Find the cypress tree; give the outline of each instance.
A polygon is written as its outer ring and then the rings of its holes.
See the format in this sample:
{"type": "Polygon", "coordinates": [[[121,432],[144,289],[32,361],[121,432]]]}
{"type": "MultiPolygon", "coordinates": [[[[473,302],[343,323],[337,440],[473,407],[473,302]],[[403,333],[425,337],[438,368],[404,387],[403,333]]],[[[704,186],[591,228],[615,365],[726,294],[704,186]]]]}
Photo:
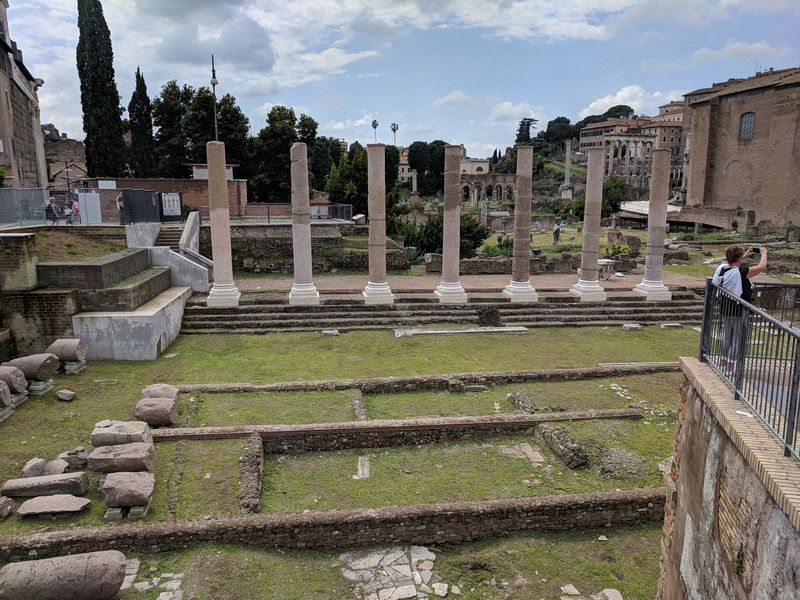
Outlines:
{"type": "Polygon", "coordinates": [[[153,130],[152,107],[147,91],[146,83],[140,70],[138,67],[135,76],[136,85],[128,107],[129,120],[131,136],[130,165],[135,177],[153,177],[155,173],[155,163],[153,130]]]}
{"type": "Polygon", "coordinates": [[[78,16],[79,38],[77,49],[77,68],[80,80],[87,167],[89,176],[119,177],[125,173],[125,150],[120,109],[120,101],[114,77],[113,54],[110,35],[99,0],[78,0],[78,16]]]}

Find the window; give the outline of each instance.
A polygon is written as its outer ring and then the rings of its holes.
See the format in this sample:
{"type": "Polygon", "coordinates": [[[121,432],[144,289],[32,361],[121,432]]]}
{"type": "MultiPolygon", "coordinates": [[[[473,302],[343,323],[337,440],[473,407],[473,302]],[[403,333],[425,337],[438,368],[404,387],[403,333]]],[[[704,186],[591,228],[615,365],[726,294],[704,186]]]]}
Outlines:
{"type": "Polygon", "coordinates": [[[755,121],[755,112],[747,112],[742,114],[740,118],[739,135],[739,140],[750,140],[753,138],[755,121]]]}

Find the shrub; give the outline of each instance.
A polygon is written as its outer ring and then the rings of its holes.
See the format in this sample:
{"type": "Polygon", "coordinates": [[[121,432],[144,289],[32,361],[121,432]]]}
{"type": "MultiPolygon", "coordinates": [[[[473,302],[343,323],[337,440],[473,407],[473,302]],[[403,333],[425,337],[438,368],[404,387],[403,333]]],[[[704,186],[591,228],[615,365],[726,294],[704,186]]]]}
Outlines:
{"type": "Polygon", "coordinates": [[[611,258],[614,256],[621,254],[630,254],[630,247],[626,245],[616,243],[606,247],[603,252],[603,256],[606,258],[611,258]]]}

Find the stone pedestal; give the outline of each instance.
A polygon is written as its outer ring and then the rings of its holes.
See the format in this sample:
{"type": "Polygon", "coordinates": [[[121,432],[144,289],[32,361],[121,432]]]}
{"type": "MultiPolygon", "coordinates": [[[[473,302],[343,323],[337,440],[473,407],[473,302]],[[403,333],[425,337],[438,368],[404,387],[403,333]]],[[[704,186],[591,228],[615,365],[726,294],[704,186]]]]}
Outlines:
{"type": "Polygon", "coordinates": [[[226,169],[225,145],[221,142],[207,142],[208,182],[212,245],[214,282],[207,298],[207,307],[233,307],[239,305],[240,293],[233,280],[233,275],[230,232],[230,223],[226,169]]]}
{"type": "Polygon", "coordinates": [[[292,230],[293,252],[293,266],[294,272],[292,288],[289,294],[289,305],[319,305],[320,301],[319,293],[314,285],[313,275],[311,232],[307,150],[306,143],[294,143],[290,149],[291,171],[292,230]]]}
{"type": "Polygon", "coordinates": [[[467,303],[467,295],[460,282],[460,217],[461,203],[459,163],[462,147],[448,144],[445,148],[444,175],[444,209],[442,277],[441,282],[434,292],[440,303],[467,303]]]}
{"type": "Polygon", "coordinates": [[[514,198],[515,210],[512,273],[512,282],[504,288],[503,293],[512,303],[529,303],[538,301],[538,296],[530,282],[530,254],[531,196],[532,163],[533,151],[532,146],[517,146],[517,165],[515,182],[516,186],[514,198]]]}
{"type": "Polygon", "coordinates": [[[386,235],[385,212],[386,208],[385,195],[385,144],[368,144],[367,148],[368,158],[368,207],[369,229],[369,281],[362,294],[366,305],[394,304],[394,298],[386,278],[386,235]]]}
{"type": "Polygon", "coordinates": [[[652,162],[649,209],[648,214],[648,228],[647,251],[645,262],[645,271],[642,282],[635,287],[633,291],[638,294],[644,295],[648,301],[669,301],[672,297],[671,293],[663,283],[663,266],[664,242],[666,234],[667,214],[667,206],[669,191],[669,173],[671,154],[670,149],[654,149],[652,153],[652,162]]]}
{"type": "Polygon", "coordinates": [[[598,282],[599,238],[602,204],[603,180],[603,166],[605,151],[603,147],[588,148],[587,182],[583,229],[583,240],[579,281],[569,289],[572,294],[579,297],[581,301],[605,301],[607,297],[605,292],[598,282]]]}

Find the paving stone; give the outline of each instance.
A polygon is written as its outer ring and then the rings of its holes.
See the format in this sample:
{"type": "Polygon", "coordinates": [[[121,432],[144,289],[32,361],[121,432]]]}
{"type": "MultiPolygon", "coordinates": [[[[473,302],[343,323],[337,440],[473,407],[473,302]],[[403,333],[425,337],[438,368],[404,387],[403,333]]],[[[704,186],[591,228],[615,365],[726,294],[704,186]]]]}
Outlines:
{"type": "Polygon", "coordinates": [[[406,580],[411,580],[412,576],[411,567],[408,565],[393,565],[385,567],[387,573],[395,580],[399,579],[406,580]]]}
{"type": "Polygon", "coordinates": [[[426,584],[430,582],[432,575],[432,571],[428,570],[421,570],[420,573],[423,583],[425,583],[426,584]]]}
{"type": "Polygon", "coordinates": [[[337,329],[323,329],[322,331],[322,335],[325,336],[339,336],[340,334],[339,330],[337,329]]]}
{"type": "Polygon", "coordinates": [[[568,584],[560,588],[562,593],[569,595],[580,595],[580,593],[575,587],[573,584],[568,584]]]}
{"type": "Polygon", "coordinates": [[[460,595],[461,593],[460,587],[456,585],[451,585],[450,592],[455,595],[460,595]]]}
{"type": "Polygon", "coordinates": [[[345,553],[338,558],[352,569],[367,569],[377,567],[386,555],[386,550],[380,550],[378,551],[360,551],[345,553]]]}
{"type": "Polygon", "coordinates": [[[435,560],[436,555],[427,548],[423,546],[411,546],[410,551],[411,561],[415,563],[422,560],[435,560]]]}
{"type": "Polygon", "coordinates": [[[166,590],[171,591],[175,591],[180,589],[181,584],[181,580],[173,580],[169,581],[160,583],[160,588],[166,590]]]}
{"type": "MultiPolygon", "coordinates": [[[[622,595],[619,591],[615,589],[610,589],[608,588],[601,591],[597,596],[597,600],[624,600],[622,595]]],[[[592,599],[594,600],[594,595],[592,599]]]]}
{"type": "Polygon", "coordinates": [[[404,550],[401,548],[392,548],[384,557],[379,564],[382,566],[390,565],[405,554],[404,550]]]}
{"type": "Polygon", "coordinates": [[[661,323],[660,326],[661,329],[672,329],[683,328],[683,325],[680,323],[661,323]]]}
{"type": "Polygon", "coordinates": [[[435,595],[441,597],[446,597],[448,592],[448,585],[445,583],[436,583],[432,585],[435,595]]]}
{"type": "Polygon", "coordinates": [[[358,460],[357,471],[357,475],[359,479],[364,479],[369,477],[371,473],[369,456],[360,456],[358,460]]]}
{"type": "Polygon", "coordinates": [[[126,574],[137,574],[140,566],[140,560],[136,558],[126,560],[126,574]]]}
{"type": "Polygon", "coordinates": [[[429,560],[425,560],[418,565],[418,567],[420,571],[431,570],[433,569],[434,565],[433,561],[429,560]]]}
{"type": "Polygon", "coordinates": [[[120,589],[123,590],[130,589],[133,585],[135,581],[136,575],[134,574],[132,575],[126,575],[124,579],[123,578],[123,583],[120,589]]]}
{"type": "Polygon", "coordinates": [[[29,499],[21,504],[17,511],[18,516],[28,516],[49,515],[68,514],[80,512],[86,508],[91,502],[89,499],[79,497],[69,494],[57,494],[55,495],[41,496],[29,499]]]}
{"type": "Polygon", "coordinates": [[[429,594],[433,593],[433,589],[422,583],[419,587],[419,591],[425,593],[425,594],[429,594]]]}
{"type": "Polygon", "coordinates": [[[133,583],[133,588],[138,591],[143,592],[150,590],[153,586],[150,582],[145,581],[143,582],[133,583]]]}
{"type": "Polygon", "coordinates": [[[623,324],[623,330],[626,331],[639,331],[643,330],[642,325],[635,323],[627,323],[623,324]]]}
{"type": "Polygon", "coordinates": [[[357,572],[346,568],[342,568],[341,571],[342,576],[350,581],[357,582],[362,581],[360,572],[357,572]]]}

